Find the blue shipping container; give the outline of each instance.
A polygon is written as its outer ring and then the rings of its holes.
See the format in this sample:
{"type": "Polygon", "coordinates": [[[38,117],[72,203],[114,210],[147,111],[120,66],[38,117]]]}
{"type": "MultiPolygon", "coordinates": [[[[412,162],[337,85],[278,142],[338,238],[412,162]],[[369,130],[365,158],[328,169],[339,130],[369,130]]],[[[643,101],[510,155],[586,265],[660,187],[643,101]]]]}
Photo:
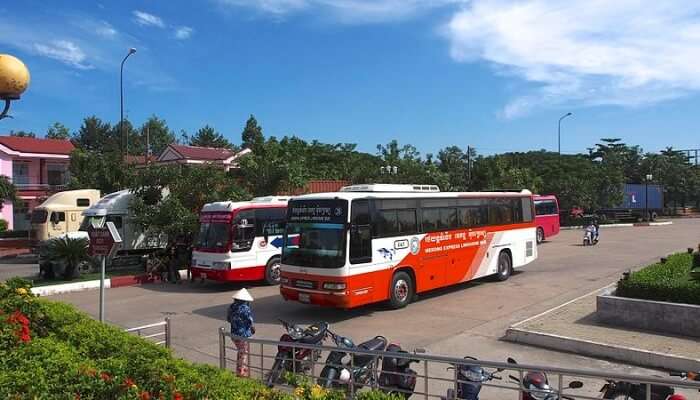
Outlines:
{"type": "Polygon", "coordinates": [[[624,196],[623,203],[619,206],[614,208],[621,209],[644,209],[648,207],[649,209],[656,210],[663,208],[663,185],[649,184],[648,187],[648,205],[646,201],[647,185],[643,184],[625,184],[623,196],[624,196]]]}

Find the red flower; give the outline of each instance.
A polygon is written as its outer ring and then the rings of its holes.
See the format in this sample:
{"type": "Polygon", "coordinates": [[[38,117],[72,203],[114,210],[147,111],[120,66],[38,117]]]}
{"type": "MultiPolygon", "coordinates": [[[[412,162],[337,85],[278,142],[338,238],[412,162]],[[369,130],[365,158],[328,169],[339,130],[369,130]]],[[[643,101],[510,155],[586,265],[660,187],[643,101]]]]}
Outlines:
{"type": "Polygon", "coordinates": [[[139,400],[150,400],[151,398],[150,394],[148,392],[144,391],[139,394],[139,400]]]}
{"type": "Polygon", "coordinates": [[[179,392],[174,392],[173,395],[173,400],[184,400],[184,399],[183,395],[179,392]]]}
{"type": "Polygon", "coordinates": [[[102,372],[100,373],[100,377],[103,381],[107,382],[111,382],[112,381],[112,377],[107,373],[106,372],[102,372]]]}

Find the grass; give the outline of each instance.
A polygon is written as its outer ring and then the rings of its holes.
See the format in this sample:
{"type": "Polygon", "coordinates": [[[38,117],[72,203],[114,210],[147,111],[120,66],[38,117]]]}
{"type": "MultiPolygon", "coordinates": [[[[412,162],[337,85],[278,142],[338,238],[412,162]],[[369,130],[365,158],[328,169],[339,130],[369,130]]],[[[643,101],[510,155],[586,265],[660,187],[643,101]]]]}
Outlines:
{"type": "Polygon", "coordinates": [[[618,282],[617,296],[659,301],[700,305],[700,280],[695,279],[691,272],[693,257],[690,253],[678,253],[668,257],[666,262],[653,264],[631,274],[628,279],[623,279],[618,282]]]}

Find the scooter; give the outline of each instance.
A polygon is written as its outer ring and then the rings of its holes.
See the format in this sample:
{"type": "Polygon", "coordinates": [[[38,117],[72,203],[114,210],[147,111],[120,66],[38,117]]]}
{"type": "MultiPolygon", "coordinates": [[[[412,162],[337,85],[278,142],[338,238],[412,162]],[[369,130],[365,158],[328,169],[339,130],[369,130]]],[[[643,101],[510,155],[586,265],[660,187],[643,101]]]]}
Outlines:
{"type": "Polygon", "coordinates": [[[318,384],[323,387],[341,389],[348,391],[352,382],[356,390],[364,386],[373,385],[376,380],[375,373],[380,361],[379,357],[371,355],[357,355],[353,357],[349,355],[347,350],[356,349],[375,351],[384,351],[387,346],[387,339],[382,336],[378,336],[356,346],[349,337],[344,337],[328,331],[328,334],[339,349],[330,352],[327,358],[318,380],[318,384]]]}
{"type": "MultiPolygon", "coordinates": [[[[504,370],[500,368],[492,372],[488,372],[479,365],[469,364],[459,364],[448,368],[448,370],[457,370],[457,389],[451,388],[447,390],[447,396],[442,400],[479,400],[479,394],[482,387],[483,383],[492,380],[499,380],[503,379],[495,374],[504,370]]],[[[464,360],[478,360],[475,358],[467,355],[464,360]]]]}
{"type": "MultiPolygon", "coordinates": [[[[548,377],[544,371],[527,371],[522,381],[517,377],[509,374],[509,378],[519,384],[523,390],[521,390],[521,400],[575,400],[572,398],[561,394],[549,385],[548,377]]],[[[579,381],[571,381],[567,387],[573,389],[581,388],[584,384],[579,381]]],[[[508,357],[507,362],[511,364],[518,364],[515,360],[508,357]]]]}
{"type": "MultiPolygon", "coordinates": [[[[382,361],[382,369],[378,381],[380,390],[386,393],[407,399],[414,393],[417,377],[417,372],[409,367],[413,363],[417,363],[420,361],[406,357],[392,356],[386,355],[382,361]]],[[[408,356],[410,353],[404,350],[397,344],[391,344],[387,345],[386,352],[391,353],[400,353],[408,356]]],[[[416,349],[414,353],[423,353],[424,349],[416,349]]]]}
{"type": "MultiPolygon", "coordinates": [[[[603,399],[624,400],[645,400],[647,393],[647,385],[622,381],[616,381],[608,380],[606,384],[599,391],[603,393],[603,399]]],[[[663,385],[651,385],[651,400],[686,400],[685,396],[681,394],[676,394],[674,388],[663,385]]],[[[669,375],[676,376],[681,378],[681,380],[691,380],[700,381],[700,373],[694,372],[676,372],[669,375]]]]}
{"type": "Polygon", "coordinates": [[[279,345],[277,354],[272,367],[266,378],[266,382],[267,386],[271,387],[280,382],[284,372],[301,373],[305,373],[311,370],[315,362],[319,359],[321,354],[320,350],[314,350],[305,348],[295,347],[291,344],[295,343],[317,345],[321,344],[327,335],[329,325],[325,322],[316,323],[305,328],[280,320],[281,323],[287,332],[281,336],[279,342],[287,342],[291,345],[279,345]]]}
{"type": "Polygon", "coordinates": [[[590,246],[598,244],[599,239],[593,227],[589,226],[585,230],[583,241],[583,246],[590,246]]]}

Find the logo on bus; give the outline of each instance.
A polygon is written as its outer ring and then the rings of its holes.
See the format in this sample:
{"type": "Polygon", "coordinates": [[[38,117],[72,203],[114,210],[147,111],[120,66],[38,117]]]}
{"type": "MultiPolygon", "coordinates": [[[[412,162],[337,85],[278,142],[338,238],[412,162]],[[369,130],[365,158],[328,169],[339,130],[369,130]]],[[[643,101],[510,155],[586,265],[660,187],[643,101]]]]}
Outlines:
{"type": "Polygon", "coordinates": [[[419,253],[420,249],[420,241],[418,237],[414,237],[411,239],[410,246],[410,250],[413,255],[417,255],[419,253]]]}

